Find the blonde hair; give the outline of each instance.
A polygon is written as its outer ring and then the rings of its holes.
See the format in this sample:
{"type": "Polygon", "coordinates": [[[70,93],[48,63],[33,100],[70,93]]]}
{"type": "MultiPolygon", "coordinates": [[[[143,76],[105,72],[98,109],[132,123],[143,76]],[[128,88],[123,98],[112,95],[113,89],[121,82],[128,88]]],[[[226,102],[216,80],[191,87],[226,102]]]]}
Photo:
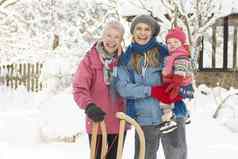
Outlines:
{"type": "Polygon", "coordinates": [[[139,53],[135,53],[133,56],[131,61],[132,67],[137,73],[141,74],[142,72],[142,68],[140,64],[142,59],[143,59],[143,57],[146,56],[146,58],[144,58],[144,63],[148,66],[146,67],[158,67],[160,63],[159,60],[159,50],[158,48],[155,48],[151,49],[145,53],[144,52],[144,56],[140,54],[139,53]]]}

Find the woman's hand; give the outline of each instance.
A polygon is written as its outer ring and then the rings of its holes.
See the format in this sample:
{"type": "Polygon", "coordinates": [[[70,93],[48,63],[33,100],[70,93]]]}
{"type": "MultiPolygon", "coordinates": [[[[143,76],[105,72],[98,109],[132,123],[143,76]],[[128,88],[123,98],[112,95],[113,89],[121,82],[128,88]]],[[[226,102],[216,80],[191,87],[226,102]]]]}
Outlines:
{"type": "Polygon", "coordinates": [[[166,104],[170,104],[180,100],[183,98],[177,94],[175,97],[173,97],[171,96],[170,92],[167,91],[167,90],[170,85],[171,84],[166,83],[162,85],[160,85],[152,86],[151,89],[151,95],[153,98],[158,100],[166,104]]]}
{"type": "Polygon", "coordinates": [[[86,115],[92,120],[95,122],[99,122],[104,120],[104,116],[107,114],[99,107],[95,105],[97,104],[91,103],[90,103],[85,110],[86,115]]]}
{"type": "Polygon", "coordinates": [[[167,88],[166,87],[166,92],[170,94],[171,99],[177,98],[175,97],[179,95],[180,88],[184,79],[184,77],[179,75],[174,75],[171,80],[167,88]]]}

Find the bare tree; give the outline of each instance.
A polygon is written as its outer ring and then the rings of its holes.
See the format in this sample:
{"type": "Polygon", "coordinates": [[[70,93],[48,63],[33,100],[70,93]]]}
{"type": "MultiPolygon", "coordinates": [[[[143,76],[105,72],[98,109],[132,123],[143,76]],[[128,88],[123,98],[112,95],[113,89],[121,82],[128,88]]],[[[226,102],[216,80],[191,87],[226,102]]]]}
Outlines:
{"type": "Polygon", "coordinates": [[[224,16],[222,12],[221,11],[221,4],[216,0],[209,0],[211,1],[203,0],[195,0],[189,1],[190,3],[190,9],[188,10],[185,9],[184,1],[180,0],[172,0],[168,1],[162,0],[164,5],[170,10],[171,10],[172,15],[171,16],[177,19],[176,20],[178,25],[179,21],[181,25],[185,26],[189,37],[189,43],[191,46],[192,57],[195,62],[197,62],[200,50],[201,49],[202,37],[205,32],[208,28],[209,27],[215,23],[216,19],[222,16],[224,16]]]}

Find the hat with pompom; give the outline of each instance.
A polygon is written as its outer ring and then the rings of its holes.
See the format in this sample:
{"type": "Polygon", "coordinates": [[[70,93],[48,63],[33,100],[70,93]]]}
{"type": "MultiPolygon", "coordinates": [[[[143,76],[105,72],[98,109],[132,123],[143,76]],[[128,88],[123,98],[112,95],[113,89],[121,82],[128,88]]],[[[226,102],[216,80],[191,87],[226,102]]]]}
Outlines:
{"type": "Polygon", "coordinates": [[[179,40],[183,45],[186,41],[186,35],[184,31],[183,31],[181,27],[176,27],[172,29],[171,29],[166,36],[166,41],[170,38],[175,38],[179,40]]]}

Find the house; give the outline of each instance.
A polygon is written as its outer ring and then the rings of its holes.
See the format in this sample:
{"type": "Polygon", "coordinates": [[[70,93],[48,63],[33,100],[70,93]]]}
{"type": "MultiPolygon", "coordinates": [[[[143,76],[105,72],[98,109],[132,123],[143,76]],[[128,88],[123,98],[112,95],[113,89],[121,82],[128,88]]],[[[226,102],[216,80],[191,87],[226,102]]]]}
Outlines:
{"type": "MultiPolygon", "coordinates": [[[[229,3],[223,0],[221,10],[225,16],[220,18],[216,20],[215,24],[209,28],[203,37],[202,49],[200,53],[198,64],[199,66],[198,70],[195,74],[196,84],[205,84],[212,87],[219,85],[225,88],[234,87],[238,87],[238,81],[235,79],[238,79],[237,44],[237,39],[238,13],[233,3],[238,3],[235,1],[229,1],[229,3]]],[[[151,14],[140,1],[133,0],[124,1],[126,0],[119,0],[119,13],[126,21],[130,22],[136,15],[143,14],[151,14]]],[[[159,16],[159,12],[166,13],[160,1],[155,1],[151,10],[156,17],[165,17],[169,20],[169,17],[163,16],[159,16]]],[[[156,19],[159,21],[161,19],[156,19]]]]}
{"type": "Polygon", "coordinates": [[[200,53],[199,60],[199,68],[196,74],[196,84],[200,84],[204,83],[210,86],[214,86],[219,85],[225,88],[234,87],[238,88],[238,64],[237,47],[238,43],[237,39],[238,33],[237,34],[238,26],[238,13],[232,13],[228,15],[220,18],[219,18],[207,32],[203,38],[202,49],[200,53]]]}

